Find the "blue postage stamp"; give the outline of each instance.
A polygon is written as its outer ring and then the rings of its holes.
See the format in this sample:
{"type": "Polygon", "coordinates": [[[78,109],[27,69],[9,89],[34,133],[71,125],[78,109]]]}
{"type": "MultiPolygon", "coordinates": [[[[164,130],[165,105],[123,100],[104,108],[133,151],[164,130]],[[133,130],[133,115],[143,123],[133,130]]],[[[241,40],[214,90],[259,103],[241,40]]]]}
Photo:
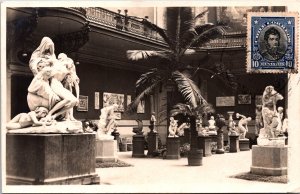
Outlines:
{"type": "Polygon", "coordinates": [[[297,73],[297,66],[298,57],[297,53],[298,47],[297,43],[298,37],[297,31],[298,29],[298,13],[280,12],[249,12],[247,19],[247,25],[248,29],[247,36],[247,72],[260,73],[297,73]]]}

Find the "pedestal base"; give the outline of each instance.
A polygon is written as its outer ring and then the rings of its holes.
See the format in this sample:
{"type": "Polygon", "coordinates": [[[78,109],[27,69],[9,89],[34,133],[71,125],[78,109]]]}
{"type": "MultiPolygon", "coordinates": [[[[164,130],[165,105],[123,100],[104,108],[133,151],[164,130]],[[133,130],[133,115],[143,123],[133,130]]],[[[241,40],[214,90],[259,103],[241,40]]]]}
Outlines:
{"type": "Polygon", "coordinates": [[[132,157],[138,158],[142,158],[145,157],[144,151],[145,141],[145,136],[143,135],[135,135],[133,136],[132,145],[133,149],[132,150],[132,157]]]}
{"type": "Polygon", "coordinates": [[[168,137],[167,140],[167,148],[166,159],[179,159],[180,157],[180,141],[178,137],[168,137]]]}
{"type": "Polygon", "coordinates": [[[279,176],[288,174],[287,173],[287,167],[288,147],[286,146],[279,147],[269,146],[258,146],[254,145],[253,147],[252,145],[252,160],[251,173],[261,175],[279,176]]]}
{"type": "Polygon", "coordinates": [[[100,180],[99,176],[95,172],[95,134],[7,134],[6,139],[6,161],[7,185],[19,185],[28,184],[32,185],[65,184],[99,184],[100,180]]]}
{"type": "Polygon", "coordinates": [[[202,149],[203,151],[203,157],[211,156],[212,155],[211,150],[211,137],[207,136],[198,136],[198,149],[202,149]]]}
{"type": "Polygon", "coordinates": [[[239,145],[240,151],[246,151],[250,150],[249,141],[249,139],[239,139],[239,145]]]}
{"type": "Polygon", "coordinates": [[[149,132],[148,135],[148,150],[147,154],[148,156],[152,156],[154,153],[158,148],[158,133],[154,132],[149,132]]]}
{"type": "Polygon", "coordinates": [[[238,152],[240,151],[239,146],[239,135],[230,135],[229,137],[230,143],[229,152],[238,152]]]}
{"type": "Polygon", "coordinates": [[[117,153],[117,140],[96,140],[96,161],[103,162],[116,162],[118,158],[117,153]]]}

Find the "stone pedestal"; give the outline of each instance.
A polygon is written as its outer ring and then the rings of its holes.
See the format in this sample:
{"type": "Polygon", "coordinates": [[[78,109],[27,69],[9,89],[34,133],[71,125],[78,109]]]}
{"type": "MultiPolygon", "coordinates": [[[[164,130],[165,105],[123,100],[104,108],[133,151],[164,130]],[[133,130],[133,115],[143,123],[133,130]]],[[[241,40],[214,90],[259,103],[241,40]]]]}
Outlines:
{"type": "Polygon", "coordinates": [[[117,141],[115,140],[96,140],[96,161],[103,162],[116,162],[118,158],[117,153],[117,141]]]}
{"type": "Polygon", "coordinates": [[[120,151],[120,141],[121,143],[120,137],[120,133],[118,131],[114,130],[111,134],[114,138],[114,140],[117,140],[117,151],[120,151]]]}
{"type": "Polygon", "coordinates": [[[180,141],[178,137],[168,137],[167,140],[167,148],[166,159],[179,159],[180,157],[180,141]]]}
{"type": "Polygon", "coordinates": [[[210,134],[209,136],[211,139],[211,146],[212,152],[210,153],[215,154],[216,154],[217,146],[217,142],[218,138],[217,134],[210,134]]]}
{"type": "Polygon", "coordinates": [[[239,147],[240,151],[246,151],[250,150],[249,141],[249,139],[239,139],[239,147]]]}
{"type": "Polygon", "coordinates": [[[224,146],[224,139],[223,132],[219,132],[217,136],[217,147],[216,154],[223,154],[225,153],[224,146]]]}
{"type": "Polygon", "coordinates": [[[230,140],[229,144],[230,148],[229,146],[229,152],[238,152],[240,151],[239,146],[239,135],[229,135],[229,140],[230,140]]]}
{"type": "Polygon", "coordinates": [[[145,157],[144,151],[145,141],[145,136],[143,135],[135,135],[133,136],[132,145],[132,157],[140,158],[145,157]]]}
{"type": "Polygon", "coordinates": [[[287,173],[287,167],[288,147],[286,146],[279,147],[271,146],[261,146],[253,145],[252,148],[252,160],[251,173],[261,175],[266,175],[277,176],[286,175],[287,173]]]}
{"type": "Polygon", "coordinates": [[[207,136],[198,136],[198,149],[202,149],[203,151],[203,156],[205,157],[210,156],[212,155],[211,150],[211,137],[207,136]]]}
{"type": "Polygon", "coordinates": [[[153,155],[153,154],[158,148],[158,133],[156,132],[149,132],[148,135],[148,150],[147,154],[148,156],[151,155],[149,156],[153,155]]]}
{"type": "Polygon", "coordinates": [[[95,134],[6,134],[6,175],[8,185],[57,185],[80,184],[99,184],[100,180],[99,176],[95,172],[95,134]]]}

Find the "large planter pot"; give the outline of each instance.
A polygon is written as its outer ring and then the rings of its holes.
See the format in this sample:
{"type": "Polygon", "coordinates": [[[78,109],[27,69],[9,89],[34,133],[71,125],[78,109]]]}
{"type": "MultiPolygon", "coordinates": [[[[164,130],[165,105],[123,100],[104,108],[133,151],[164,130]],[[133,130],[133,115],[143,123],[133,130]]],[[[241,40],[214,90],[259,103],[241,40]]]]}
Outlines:
{"type": "Polygon", "coordinates": [[[203,150],[201,149],[191,149],[189,153],[188,154],[188,165],[191,166],[202,166],[203,150]]]}

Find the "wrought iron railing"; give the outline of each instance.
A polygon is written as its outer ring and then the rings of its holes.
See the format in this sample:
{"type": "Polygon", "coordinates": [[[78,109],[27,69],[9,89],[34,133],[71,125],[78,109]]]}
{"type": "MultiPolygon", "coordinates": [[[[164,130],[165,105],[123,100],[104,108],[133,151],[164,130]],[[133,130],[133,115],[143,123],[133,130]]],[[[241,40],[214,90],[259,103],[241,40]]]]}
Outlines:
{"type": "Polygon", "coordinates": [[[163,42],[163,40],[156,32],[145,26],[144,26],[142,22],[129,16],[122,15],[106,9],[98,7],[87,7],[89,8],[84,8],[86,11],[86,16],[89,21],[97,23],[118,30],[132,34],[137,35],[144,38],[152,39],[158,41],[163,42]]]}

